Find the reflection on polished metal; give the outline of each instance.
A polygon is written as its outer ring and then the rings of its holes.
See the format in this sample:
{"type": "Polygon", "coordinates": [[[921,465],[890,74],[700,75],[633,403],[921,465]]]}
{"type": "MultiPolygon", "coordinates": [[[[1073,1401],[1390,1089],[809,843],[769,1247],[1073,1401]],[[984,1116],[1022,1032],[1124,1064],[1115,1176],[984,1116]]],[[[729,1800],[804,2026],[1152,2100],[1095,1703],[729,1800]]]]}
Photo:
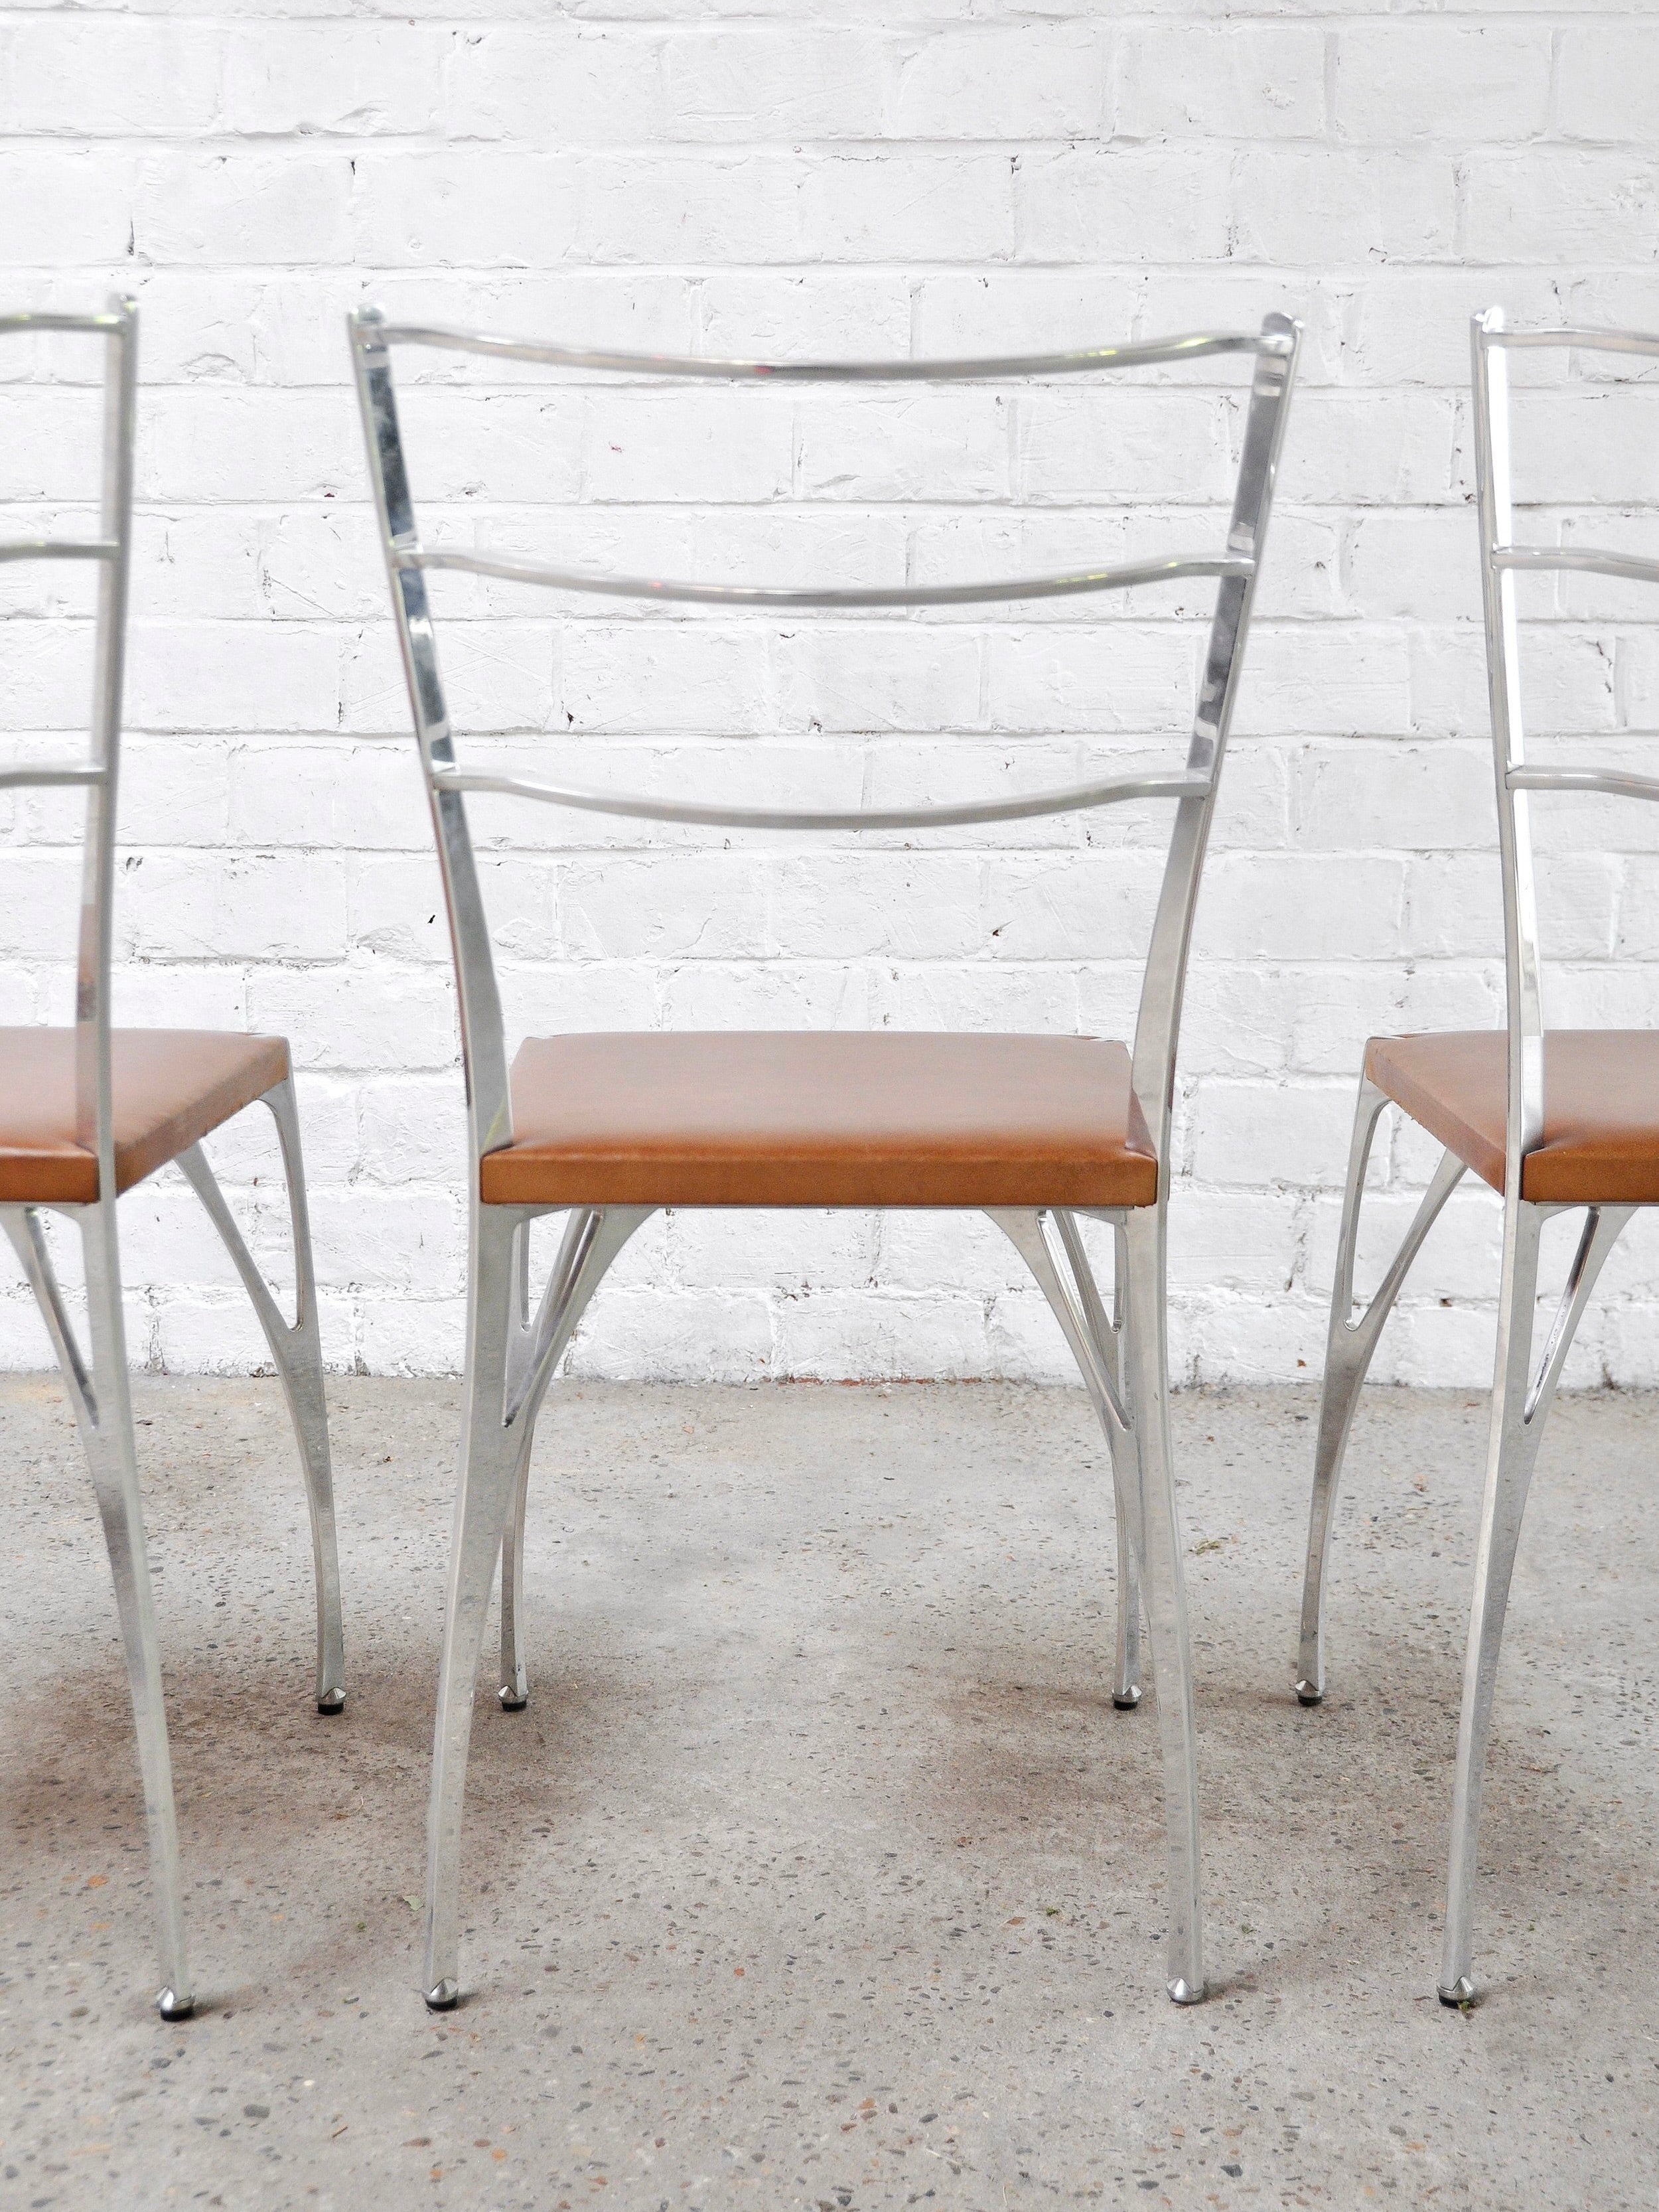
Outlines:
{"type": "Polygon", "coordinates": [[[654,1205],[499,1206],[480,1200],[481,1164],[515,1139],[501,1000],[466,811],[469,793],[489,793],[635,818],[753,830],[915,829],[1007,821],[1145,799],[1174,799],[1176,817],[1145,972],[1130,1074],[1133,1104],[1158,1167],[1156,1202],[1104,1213],[1115,1242],[1114,1310],[1109,1319],[1071,1211],[1055,1205],[988,1209],[1024,1256],[1057,1316],[1095,1404],[1111,1451],[1118,1532],[1118,1636],[1112,1694],[1127,1709],[1139,1700],[1140,1615],[1145,1602],[1163,1742],[1170,1899],[1167,1989],[1178,2004],[1204,1995],[1194,1708],[1180,1537],[1169,1442],[1165,1327],[1167,1160],[1182,995],[1200,875],[1236,694],[1299,338],[1299,325],[1274,313],[1256,334],[1209,334],[1058,355],[966,361],[824,364],[679,360],[553,346],[387,320],[367,308],[349,318],[349,335],[385,556],[446,891],[457,977],[471,1133],[469,1322],[461,1449],[428,1816],[426,2002],[442,2010],[459,2001],[459,1844],[475,1681],[497,1560],[502,1568],[501,1705],[518,1711],[529,1695],[524,1643],[523,1532],[534,1420],[557,1360],[613,1258],[654,1205]],[[1228,535],[1224,553],[973,585],[806,590],[607,577],[509,556],[421,545],[398,422],[391,349],[400,345],[641,377],[836,383],[1030,378],[1242,355],[1253,360],[1252,386],[1228,535]],[[447,568],[569,592],[789,611],[987,605],[1210,578],[1218,586],[1187,761],[1178,772],[1113,776],[1056,791],[953,805],[827,811],[729,805],[602,790],[461,769],[440,674],[425,576],[447,568]],[[564,1209],[564,1240],[535,1320],[529,1316],[526,1239],[534,1218],[564,1209]]]}
{"type": "Polygon", "coordinates": [[[1176,556],[1105,568],[988,583],[915,586],[809,588],[718,585],[607,575],[498,556],[478,556],[457,548],[393,552],[395,568],[466,573],[578,593],[671,603],[730,605],[738,607],[843,611],[976,605],[1071,596],[1186,579],[1249,575],[1254,563],[1243,558],[1190,559],[1176,556]]]}
{"type": "Polygon", "coordinates": [[[1307,1553],[1296,1692],[1303,1705],[1316,1705],[1323,1697],[1322,1623],[1324,1582],[1340,1472],[1359,1393],[1383,1327],[1421,1244],[1466,1170],[1451,1152],[1444,1152],[1407,1237],[1363,1315],[1354,1317],[1352,1282],[1358,1218],[1366,1168],[1378,1118],[1389,1100],[1382,1091],[1362,1078],[1340,1228],[1317,1435],[1313,1502],[1307,1553]]]}
{"type": "Polygon", "coordinates": [[[588,812],[714,827],[823,830],[950,827],[1042,817],[1136,799],[1207,799],[1212,787],[1207,777],[1126,775],[1008,799],[937,805],[919,808],[783,811],[616,793],[491,774],[434,769],[431,778],[434,789],[523,797],[588,812]]]}
{"type": "Polygon", "coordinates": [[[1291,356],[1296,340],[1285,318],[1256,333],[1190,333],[1164,339],[1038,356],[852,362],[766,362],[751,360],[655,356],[608,349],[574,349],[443,326],[388,323],[374,310],[362,310],[353,320],[359,330],[373,320],[382,346],[414,345],[447,352],[521,361],[554,368],[623,374],[637,377],[728,381],[746,380],[784,383],[1014,380],[1054,374],[1122,370],[1237,354],[1291,356]]]}
{"type": "MultiPolygon", "coordinates": [[[[155,2002],[164,2020],[188,2019],[194,2002],[185,1956],[178,1844],[153,1587],[147,1558],[125,1346],[118,1232],[117,1105],[110,1006],[113,865],[126,609],[131,556],[137,323],[132,302],[118,298],[102,315],[18,314],[0,316],[0,337],[45,331],[81,333],[106,344],[100,535],[96,540],[33,541],[0,547],[0,559],[87,559],[98,564],[95,672],[89,761],[0,771],[0,788],[60,785],[88,790],[79,931],[74,1039],[73,1142],[96,1161],[95,1198],[83,1204],[28,1195],[19,1168],[0,1218],[34,1295],[58,1359],[88,1459],[112,1572],[144,1793],[162,1982],[155,2002]],[[47,1211],[64,1214],[80,1232],[89,1346],[83,1354],[53,1267],[40,1217],[47,1211]]],[[[188,1146],[180,1161],[222,1235],[258,1310],[289,1395],[307,1485],[317,1572],[319,1627],[316,1692],[319,1707],[335,1711],[343,1700],[343,1674],[331,1479],[299,1133],[287,1076],[264,1096],[278,1127],[289,1188],[299,1310],[292,1328],[283,1321],[197,1146],[188,1146]]]]}
{"type": "MultiPolygon", "coordinates": [[[[1567,348],[1659,358],[1659,336],[1598,330],[1510,331],[1497,308],[1474,318],[1472,334],[1479,523],[1505,931],[1507,997],[1507,1070],[1503,1175],[1504,1232],[1496,1368],[1456,1759],[1447,1906],[1438,1990],[1444,2004],[1462,2008],[1474,2001],[1472,1910],[1485,1759],[1504,1614],[1526,1495],[1551,1401],[1595,1279],[1635,1206],[1584,1191],[1584,1227],[1541,1359],[1534,1366],[1533,1343],[1541,1225],[1566,1206],[1528,1200],[1528,1161],[1546,1140],[1546,1061],[1552,1047],[1544,1018],[1529,807],[1531,792],[1598,793],[1642,799],[1659,799],[1659,780],[1612,769],[1538,769],[1524,763],[1514,580],[1517,573],[1565,571],[1659,583],[1659,561],[1598,550],[1514,544],[1507,356],[1512,350],[1567,348]]],[[[1318,1432],[1296,1686],[1301,1702],[1316,1705],[1325,1692],[1322,1607],[1337,1480],[1358,1395],[1383,1323],[1429,1229],[1472,1160],[1446,1151],[1401,1246],[1364,1313],[1352,1315],[1356,1226],[1373,1134],[1383,1107],[1395,1102],[1373,1079],[1370,1061],[1360,1087],[1344,1205],[1318,1432]]]]}

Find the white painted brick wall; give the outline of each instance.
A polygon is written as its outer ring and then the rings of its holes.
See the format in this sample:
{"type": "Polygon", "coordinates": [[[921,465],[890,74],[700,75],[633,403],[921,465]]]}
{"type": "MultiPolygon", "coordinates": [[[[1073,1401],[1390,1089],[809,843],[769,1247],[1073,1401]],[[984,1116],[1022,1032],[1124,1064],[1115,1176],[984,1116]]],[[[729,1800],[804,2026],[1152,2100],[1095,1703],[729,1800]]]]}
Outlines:
{"type": "MultiPolygon", "coordinates": [[[[1316,1372],[1354,1075],[1369,1030],[1495,1021],[1502,971],[1469,482],[1467,315],[1496,300],[1518,317],[1659,324],[1659,28],[1639,6],[1172,0],[1109,12],[1065,0],[426,0],[415,13],[322,0],[216,12],[141,3],[118,14],[49,7],[0,14],[0,184],[17,302],[93,304],[118,284],[143,305],[143,398],[118,963],[124,1018],[283,1030],[299,1063],[330,1358],[380,1371],[447,1371],[460,1347],[462,1121],[446,937],[364,487],[341,322],[353,302],[646,349],[878,354],[1061,344],[1298,311],[1309,331],[1273,544],[1194,951],[1172,1214],[1175,1366],[1183,1377],[1255,1379],[1316,1372]]],[[[833,580],[988,574],[1212,537],[1240,421],[1222,376],[1152,378],[1117,392],[645,392],[405,362],[417,490],[433,526],[615,567],[833,580]]],[[[723,840],[478,808],[514,1026],[952,1025],[1123,1031],[1157,876],[1163,810],[909,841],[723,840]]],[[[1169,755],[1188,709],[1196,635],[1163,601],[814,625],[565,607],[457,579],[440,596],[447,675],[481,752],[583,773],[793,798],[909,797],[1169,755]]],[[[627,1254],[575,1350],[585,1372],[733,1376],[1063,1373],[1058,1338],[1005,1244],[983,1222],[913,1215],[658,1220],[627,1254]]],[[[1540,813],[1558,1018],[1650,1024],[1659,1017],[1659,821],[1599,799],[1540,813]]],[[[1527,363],[1520,422],[1540,528],[1651,547],[1659,518],[1659,393],[1559,363],[1527,363]]],[[[1528,672],[1535,714],[1646,767],[1659,721],[1659,639],[1635,590],[1571,578],[1536,596],[1528,672]]],[[[125,1206],[137,1355],[185,1370],[256,1363],[252,1322],[182,1183],[163,1176],[125,1206]]],[[[1,805],[0,1000],[9,1020],[64,1013],[76,817],[60,798],[19,793],[1,805]]],[[[83,356],[49,344],[6,353],[0,488],[10,522],[73,526],[94,483],[83,356]]],[[[1382,1353],[1382,1374],[1479,1384],[1490,1361],[1497,1211],[1479,1191],[1450,1206],[1382,1353]]],[[[7,571],[0,710],[17,754],[58,750],[88,696],[84,579],[7,571]]],[[[1574,1359],[1575,1379],[1659,1382],[1659,1239],[1643,1225],[1620,1248],[1574,1359]]],[[[283,1212],[268,1132],[233,1127],[216,1150],[279,1276],[283,1212]]],[[[1409,1128],[1380,1147],[1365,1263],[1376,1270],[1433,1163],[1409,1128]]],[[[40,1328],[19,1293],[0,1294],[0,1363],[40,1364],[40,1328]]]]}

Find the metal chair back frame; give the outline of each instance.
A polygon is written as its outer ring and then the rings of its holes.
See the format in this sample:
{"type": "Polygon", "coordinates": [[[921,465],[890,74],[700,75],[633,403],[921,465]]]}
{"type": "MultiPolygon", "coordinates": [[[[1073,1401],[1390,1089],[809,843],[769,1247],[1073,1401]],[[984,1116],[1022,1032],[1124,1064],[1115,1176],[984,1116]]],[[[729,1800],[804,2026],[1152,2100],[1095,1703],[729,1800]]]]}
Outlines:
{"type": "MultiPolygon", "coordinates": [[[[1599,1273],[1635,1207],[1591,1204],[1541,1355],[1533,1356],[1540,1233],[1546,1219],[1572,1206],[1523,1198],[1524,1163],[1543,1139],[1547,1050],[1530,811],[1533,793],[1593,793],[1659,800],[1659,779],[1612,768],[1532,767],[1525,759],[1515,579],[1518,574],[1571,571],[1659,584],[1659,560],[1599,549],[1516,543],[1508,359],[1511,352],[1571,349],[1659,359],[1659,335],[1599,328],[1511,331],[1500,307],[1474,316],[1471,333],[1478,517],[1505,939],[1507,1057],[1503,1250],[1494,1386],[1456,1760],[1447,1906],[1438,1991],[1449,2006],[1472,2001],[1473,1899],[1485,1759],[1505,1609],[1527,1492],[1551,1401],[1599,1273]]],[[[1324,1693],[1323,1595],[1338,1481],[1357,1401],[1383,1326],[1430,1229],[1466,1172],[1465,1161],[1446,1149],[1401,1248],[1364,1311],[1354,1311],[1353,1278],[1358,1215],[1374,1133],[1389,1097],[1366,1076],[1361,1077],[1338,1249],[1316,1454],[1296,1684],[1302,1703],[1317,1705],[1324,1693]]]]}
{"type": "Polygon", "coordinates": [[[835,364],[681,359],[564,347],[386,319],[365,307],[348,321],[374,495],[443,880],[454,960],[470,1122],[471,1249],[465,1411],[429,1814],[425,1994],[434,2009],[458,2001],[459,1839],[473,1685],[497,1559],[502,1562],[502,1706],[518,1711],[529,1694],[522,1632],[523,1521],[534,1419],[556,1365],[605,1270],[652,1207],[574,1207],[538,1313],[529,1313],[526,1226],[547,1208],[481,1205],[480,1164],[514,1138],[504,1021],[465,804],[469,793],[495,793],[610,816],[741,829],[826,830],[924,829],[1014,820],[1160,797],[1176,805],[1143,980],[1133,1052],[1132,1087],[1159,1162],[1157,1205],[1098,1216],[1114,1224],[1117,1263],[1112,1315],[1094,1285],[1073,1217],[1064,1212],[991,1211],[1031,1267],[1078,1360],[1111,1445],[1117,1499],[1119,1624],[1115,1701],[1130,1708],[1139,1700],[1141,1564],[1159,1694],[1170,1871],[1170,1994],[1184,2003],[1204,1995],[1190,1670],[1167,1431],[1164,1229],[1178,1030],[1194,910],[1237,692],[1299,342],[1299,325],[1276,313],[1255,333],[1206,333],[1042,356],[835,364]],[[772,588],[610,575],[422,542],[399,425],[392,356],[398,346],[659,379],[826,384],[1024,380],[1242,355],[1254,368],[1227,538],[1213,558],[1169,558],[982,583],[861,589],[772,588]],[[956,804],[844,811],[771,808],[673,799],[471,770],[461,763],[441,677],[426,576],[444,570],[507,579],[567,593],[788,611],[989,605],[1120,590],[1163,580],[1214,577],[1218,587],[1186,761],[1178,772],[1103,777],[1042,793],[956,804]]]}
{"type": "MultiPolygon", "coordinates": [[[[92,1203],[0,1204],[0,1224],[15,1249],[47,1328],[88,1460],[113,1577],[136,1725],[158,1923],[162,1985],[156,2001],[163,2018],[185,2019],[194,2008],[184,1935],[179,1860],[153,1588],[147,1557],[128,1371],[118,1247],[111,1007],[114,861],[127,605],[131,560],[137,321],[134,302],[116,295],[102,313],[17,313],[0,315],[0,338],[64,332],[100,340],[105,347],[100,527],[96,538],[0,540],[0,562],[85,561],[98,566],[94,698],[87,759],[0,769],[0,789],[61,787],[87,790],[75,995],[75,1141],[96,1157],[98,1195],[92,1203]],[[80,1231],[90,1349],[82,1352],[39,1218],[46,1210],[64,1214],[80,1231]]],[[[213,1221],[250,1296],[281,1376],[307,1484],[317,1591],[316,1699],[321,1712],[343,1707],[343,1662],[331,1466],[299,1127],[291,1080],[284,1079],[263,1097],[279,1134],[289,1189],[296,1290],[294,1321],[282,1314],[228,1206],[198,1142],[179,1154],[179,1163],[213,1221]]]]}

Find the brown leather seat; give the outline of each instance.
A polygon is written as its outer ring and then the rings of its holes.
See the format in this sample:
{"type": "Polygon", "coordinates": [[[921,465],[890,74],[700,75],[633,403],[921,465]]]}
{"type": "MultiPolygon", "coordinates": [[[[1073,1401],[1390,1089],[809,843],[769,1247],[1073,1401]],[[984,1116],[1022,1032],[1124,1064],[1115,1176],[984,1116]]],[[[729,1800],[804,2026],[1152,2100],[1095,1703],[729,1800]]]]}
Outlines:
{"type": "Polygon", "coordinates": [[[526,1041],[511,1073],[515,1142],[483,1159],[480,1196],[489,1204],[602,1204],[702,1206],[1139,1206],[1156,1202],[1158,1166],[1130,1088],[1130,1055],[1121,1043],[1050,1036],[879,1033],[647,1033],[566,1036],[526,1041]]]}
{"type": "MultiPolygon", "coordinates": [[[[1542,1142],[1523,1162],[1522,1196],[1529,1202],[1575,1204],[1659,1204],[1659,1031],[1547,1031],[1545,1051],[1545,1130],[1542,1142]]],[[[1507,1040],[1504,1032],[1464,1032],[1370,1040],[1364,1065],[1370,1080],[1497,1190],[1504,1188],[1507,1081],[1507,1040]]]]}
{"type": "MultiPolygon", "coordinates": [[[[290,1072],[285,1040],[198,1031],[115,1030],[112,1037],[112,1100],[118,1191],[131,1188],[268,1091],[290,1072]]],[[[0,1028],[0,1204],[90,1203],[99,1196],[96,1156],[76,1141],[76,1032],[70,1029],[0,1028]]]]}

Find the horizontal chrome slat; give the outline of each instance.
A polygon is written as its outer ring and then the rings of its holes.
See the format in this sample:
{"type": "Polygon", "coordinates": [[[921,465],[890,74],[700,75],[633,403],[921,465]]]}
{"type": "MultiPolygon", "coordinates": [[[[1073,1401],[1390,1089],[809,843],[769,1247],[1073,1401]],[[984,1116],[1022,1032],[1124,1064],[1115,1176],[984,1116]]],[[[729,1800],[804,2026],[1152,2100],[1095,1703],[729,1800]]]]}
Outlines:
{"type": "Polygon", "coordinates": [[[1492,565],[1500,570],[1546,572],[1559,571],[1597,574],[1638,581],[1659,582],[1659,560],[1616,551],[1588,548],[1561,548],[1515,546],[1493,549],[1492,565]]]}
{"type": "Polygon", "coordinates": [[[1509,769],[1505,780],[1509,789],[1574,793],[1594,793],[1648,800],[1659,800],[1659,779],[1618,770],[1553,769],[1523,765],[1509,769]]]}
{"type": "Polygon", "coordinates": [[[391,558],[398,568],[462,572],[580,593],[647,600],[790,609],[873,609],[976,605],[1075,595],[1176,580],[1187,577],[1249,577],[1255,567],[1249,557],[1166,558],[1090,571],[986,583],[921,586],[801,588],[717,585],[602,575],[529,562],[441,549],[434,550],[396,550],[391,558]]]}
{"type": "Polygon", "coordinates": [[[1581,327],[1556,330],[1486,330],[1483,334],[1486,343],[1509,349],[1540,349],[1569,348],[1659,356],[1659,335],[1608,328],[1581,327]]]}
{"type": "Polygon", "coordinates": [[[99,784],[106,781],[106,769],[95,763],[44,765],[0,769],[0,788],[46,787],[83,787],[99,784]]]}
{"type": "Polygon", "coordinates": [[[1291,339],[1275,333],[1198,332],[1164,339],[1036,356],[864,362],[780,362],[649,355],[606,349],[556,346],[437,325],[372,322],[365,318],[355,325],[361,343],[414,345],[569,368],[661,377],[802,382],[942,381],[994,378],[1017,379],[1033,376],[1121,369],[1225,355],[1288,352],[1291,339]]]}
{"type": "Polygon", "coordinates": [[[46,539],[36,540],[0,541],[0,562],[41,560],[113,560],[118,556],[120,548],[115,541],[101,540],[82,541],[46,539]]]}
{"type": "Polygon", "coordinates": [[[1007,800],[977,801],[920,808],[831,811],[749,808],[656,799],[545,783],[536,780],[441,768],[431,772],[434,790],[525,798],[577,810],[636,818],[713,827],[857,830],[940,828],[1036,817],[1138,799],[1200,799],[1209,796],[1209,780],[1188,775],[1152,775],[1113,778],[1007,800]]]}
{"type": "Polygon", "coordinates": [[[81,315],[27,311],[0,314],[0,336],[49,331],[63,331],[106,335],[130,327],[128,317],[108,313],[81,315]]]}

